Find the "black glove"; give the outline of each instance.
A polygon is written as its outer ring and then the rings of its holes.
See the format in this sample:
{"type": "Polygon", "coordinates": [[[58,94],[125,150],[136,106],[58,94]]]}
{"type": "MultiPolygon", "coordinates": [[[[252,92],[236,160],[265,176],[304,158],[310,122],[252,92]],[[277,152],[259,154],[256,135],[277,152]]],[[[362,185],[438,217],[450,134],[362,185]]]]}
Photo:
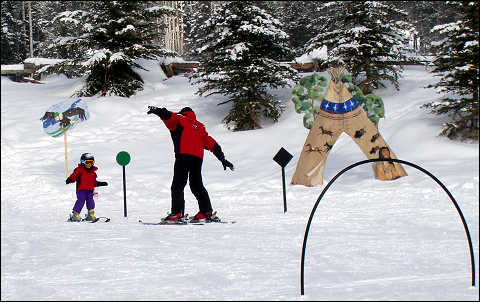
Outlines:
{"type": "Polygon", "coordinates": [[[106,182],[97,181],[96,187],[103,186],[108,186],[108,183],[106,182]]]}
{"type": "Polygon", "coordinates": [[[225,171],[228,166],[232,171],[234,169],[233,164],[226,160],[221,148],[219,144],[217,143],[214,144],[213,151],[214,155],[221,161],[225,171]]]}
{"type": "Polygon", "coordinates": [[[233,172],[234,168],[234,167],[232,163],[225,159],[224,159],[221,161],[225,171],[227,167],[231,169],[233,172]]]}
{"type": "Polygon", "coordinates": [[[65,184],[69,184],[74,182],[69,178],[71,177],[68,177],[65,182],[67,183],[65,184]]]}
{"type": "Polygon", "coordinates": [[[147,113],[147,114],[151,114],[152,113],[160,117],[161,119],[166,120],[170,118],[171,116],[171,112],[170,112],[165,108],[160,108],[153,106],[148,106],[149,110],[147,113]]]}

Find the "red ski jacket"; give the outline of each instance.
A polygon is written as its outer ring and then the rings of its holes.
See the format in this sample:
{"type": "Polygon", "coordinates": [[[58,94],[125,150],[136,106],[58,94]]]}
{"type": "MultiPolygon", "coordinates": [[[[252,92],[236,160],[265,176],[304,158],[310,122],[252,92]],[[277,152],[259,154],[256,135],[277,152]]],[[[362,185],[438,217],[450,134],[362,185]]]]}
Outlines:
{"type": "Polygon", "coordinates": [[[207,132],[204,125],[200,122],[196,120],[196,114],[192,111],[185,111],[184,115],[171,112],[170,119],[162,120],[170,131],[174,146],[174,150],[175,154],[186,154],[195,156],[203,159],[204,149],[214,152],[214,146],[216,142],[207,132]]]}
{"type": "Polygon", "coordinates": [[[82,165],[84,164],[78,164],[78,167],[74,169],[73,173],[69,176],[72,182],[76,182],[76,189],[77,191],[82,190],[94,190],[94,189],[97,185],[97,179],[96,181],[97,176],[96,171],[99,169],[93,165],[92,168],[88,170],[82,165]]]}

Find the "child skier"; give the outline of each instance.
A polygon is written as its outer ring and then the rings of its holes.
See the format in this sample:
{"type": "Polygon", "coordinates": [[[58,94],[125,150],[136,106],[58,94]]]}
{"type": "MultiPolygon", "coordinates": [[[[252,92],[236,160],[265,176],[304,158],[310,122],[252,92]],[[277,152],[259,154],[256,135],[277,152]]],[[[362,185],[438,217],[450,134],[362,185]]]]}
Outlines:
{"type": "Polygon", "coordinates": [[[108,186],[107,182],[101,182],[96,180],[97,177],[96,172],[98,168],[94,166],[94,156],[90,153],[85,153],[81,155],[80,164],[66,180],[66,184],[76,182],[76,191],[77,199],[70,216],[69,221],[82,221],[80,214],[85,202],[88,210],[85,220],[88,221],[94,221],[96,218],[94,214],[95,203],[93,198],[94,194],[94,188],[100,186],[108,186]]]}
{"type": "Polygon", "coordinates": [[[189,221],[193,222],[202,221],[221,221],[213,211],[208,193],[203,184],[201,171],[203,159],[204,149],[211,151],[222,163],[224,170],[228,167],[233,170],[233,164],[226,160],[224,155],[220,146],[207,132],[203,124],[197,121],[195,113],[190,107],[186,107],[177,113],[169,111],[165,108],[158,108],[150,105],[147,114],[152,113],[160,117],[166,126],[170,131],[174,146],[175,157],[173,181],[171,187],[171,213],[166,217],[162,219],[163,222],[172,223],[184,222],[184,213],[185,202],[184,197],[184,189],[189,178],[190,188],[198,202],[199,212],[189,221]]]}

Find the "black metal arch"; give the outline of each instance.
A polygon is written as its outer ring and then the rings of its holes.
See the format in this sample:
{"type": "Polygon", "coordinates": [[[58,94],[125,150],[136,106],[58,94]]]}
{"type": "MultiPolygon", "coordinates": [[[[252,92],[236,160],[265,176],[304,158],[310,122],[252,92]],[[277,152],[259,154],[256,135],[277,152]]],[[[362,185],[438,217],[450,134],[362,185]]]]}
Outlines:
{"type": "Polygon", "coordinates": [[[428,175],[440,185],[450,198],[454,205],[462,221],[466,234],[468,241],[470,251],[471,263],[471,270],[472,286],[475,286],[475,273],[474,254],[472,242],[469,230],[466,221],[462,212],[458,204],[451,193],[449,191],[444,184],[440,182],[441,181],[428,171],[417,165],[404,160],[396,159],[368,159],[353,164],[347,167],[342,170],[331,180],[323,190],[312,209],[306,228],[304,238],[302,250],[301,267],[301,295],[304,295],[304,268],[305,252],[308,234],[309,230],[314,214],[319,203],[325,194],[328,189],[337,178],[347,171],[357,166],[372,162],[387,161],[397,162],[411,166],[423,172],[428,175]]]}

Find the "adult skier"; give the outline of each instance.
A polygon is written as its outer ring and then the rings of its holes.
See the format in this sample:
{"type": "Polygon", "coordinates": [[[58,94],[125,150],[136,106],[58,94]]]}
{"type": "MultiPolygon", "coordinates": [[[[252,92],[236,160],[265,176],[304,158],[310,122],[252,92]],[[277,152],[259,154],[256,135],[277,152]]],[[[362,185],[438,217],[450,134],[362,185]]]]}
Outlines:
{"type": "Polygon", "coordinates": [[[211,151],[222,163],[224,170],[228,167],[233,171],[234,165],[226,159],[219,144],[208,134],[203,124],[197,120],[194,111],[189,107],[185,107],[179,113],[172,112],[164,108],[149,106],[148,114],[152,113],[161,118],[165,125],[170,131],[173,142],[175,155],[174,174],[171,189],[171,212],[161,221],[168,223],[185,223],[184,208],[185,208],[184,191],[188,178],[191,191],[198,201],[199,211],[189,222],[197,222],[201,221],[212,222],[218,222],[220,220],[213,211],[210,199],[207,191],[203,184],[201,171],[203,161],[204,149],[211,151]]]}

